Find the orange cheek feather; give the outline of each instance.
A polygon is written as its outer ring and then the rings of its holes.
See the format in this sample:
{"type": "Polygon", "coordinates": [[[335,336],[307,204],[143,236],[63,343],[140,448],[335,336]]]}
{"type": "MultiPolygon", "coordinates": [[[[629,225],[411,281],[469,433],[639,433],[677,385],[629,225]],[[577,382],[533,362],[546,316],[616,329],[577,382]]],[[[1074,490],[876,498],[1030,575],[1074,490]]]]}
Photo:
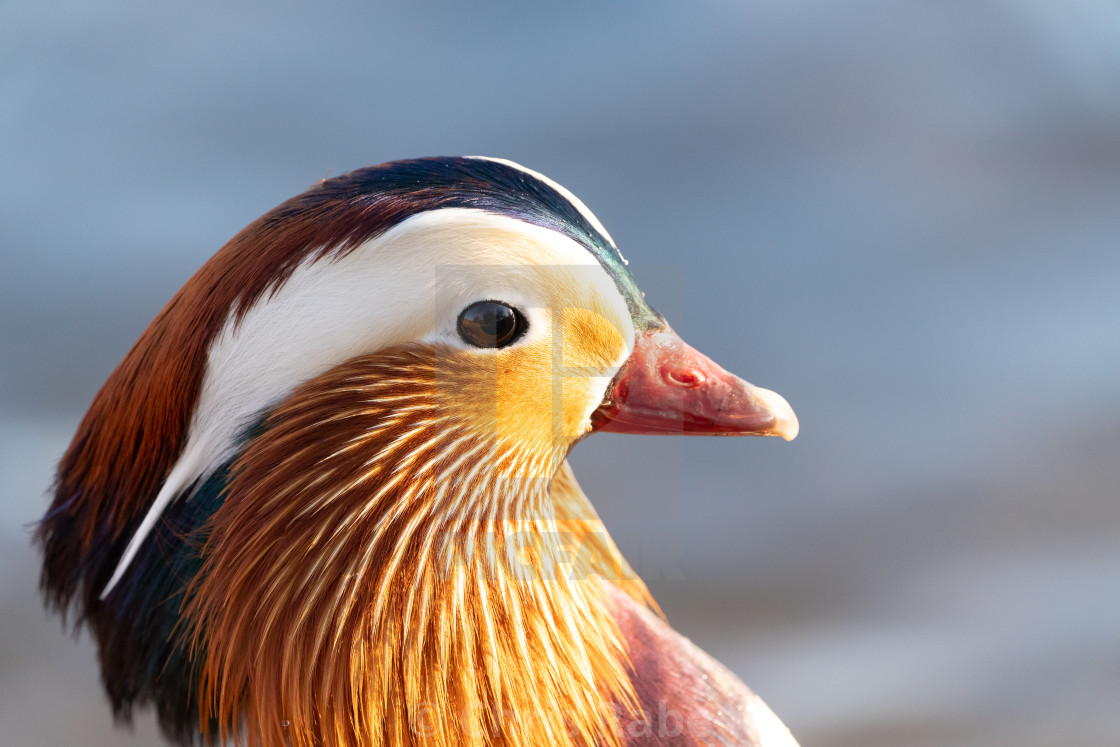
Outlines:
{"type": "Polygon", "coordinates": [[[497,352],[491,364],[480,362],[460,368],[459,376],[448,376],[448,385],[461,388],[456,399],[477,424],[497,435],[515,440],[537,449],[563,453],[589,429],[588,416],[602,397],[603,380],[612,377],[626,350],[626,341],[616,326],[597,311],[568,307],[561,312],[559,329],[553,328],[554,333],[530,346],[517,346],[497,352]]]}
{"type": "MultiPolygon", "coordinates": [[[[558,554],[549,517],[570,533],[594,533],[599,522],[568,472],[551,485],[564,453],[536,452],[513,433],[550,436],[551,350],[528,346],[498,365],[492,357],[444,349],[411,347],[354,360],[309,383],[273,413],[234,468],[225,501],[210,520],[203,554],[205,567],[187,593],[185,643],[200,655],[200,718],[219,720],[222,739],[240,724],[264,742],[299,746],[409,744],[418,736],[434,746],[552,743],[568,747],[618,744],[612,707],[628,710],[634,699],[621,640],[608,608],[604,585],[584,582],[597,574],[625,582],[634,577],[608,538],[589,537],[586,550],[567,559],[570,573],[529,577],[500,572],[493,562],[524,546],[558,554]],[[509,397],[503,386],[516,382],[541,398],[509,397]],[[485,531],[496,518],[526,545],[510,546],[506,531],[485,531]],[[460,544],[473,534],[487,549],[472,553],[460,544]],[[509,401],[530,399],[527,409],[515,412],[509,401]],[[511,418],[538,418],[515,429],[511,418]],[[505,428],[497,438],[483,427],[505,428]]],[[[542,558],[518,557],[518,562],[556,566],[542,558]]],[[[637,581],[630,592],[642,600],[644,589],[637,581]]],[[[590,403],[572,410],[585,415],[590,403]]]]}

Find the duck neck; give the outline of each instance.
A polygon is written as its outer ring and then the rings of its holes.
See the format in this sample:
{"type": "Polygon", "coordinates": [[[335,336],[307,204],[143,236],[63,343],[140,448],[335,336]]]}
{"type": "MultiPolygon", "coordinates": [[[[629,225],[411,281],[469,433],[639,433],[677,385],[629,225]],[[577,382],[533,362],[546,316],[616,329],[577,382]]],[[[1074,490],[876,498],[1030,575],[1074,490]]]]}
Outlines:
{"type": "Polygon", "coordinates": [[[273,413],[234,465],[224,501],[209,521],[201,571],[187,593],[188,642],[199,662],[200,721],[220,724],[222,740],[243,727],[267,744],[320,745],[410,744],[459,745],[546,743],[560,745],[615,744],[617,709],[635,702],[619,631],[611,615],[602,576],[619,572],[624,564],[585,501],[558,453],[526,451],[438,416],[430,375],[401,376],[399,360],[390,379],[383,368],[356,362],[314,382],[273,413]]]}

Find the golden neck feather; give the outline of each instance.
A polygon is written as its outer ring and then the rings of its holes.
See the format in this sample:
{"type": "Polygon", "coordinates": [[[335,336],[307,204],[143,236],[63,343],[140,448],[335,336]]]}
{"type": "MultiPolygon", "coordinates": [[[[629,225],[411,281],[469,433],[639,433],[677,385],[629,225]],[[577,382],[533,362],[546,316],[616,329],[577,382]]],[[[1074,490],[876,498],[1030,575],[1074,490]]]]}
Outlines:
{"type": "Polygon", "coordinates": [[[410,346],[352,360],[305,385],[273,414],[236,463],[224,503],[207,524],[203,570],[187,592],[184,635],[199,663],[200,722],[222,724],[219,739],[273,745],[565,745],[618,744],[617,716],[635,704],[623,643],[608,609],[603,579],[616,583],[635,598],[648,603],[647,591],[622,559],[563,461],[569,443],[531,450],[456,413],[454,397],[486,374],[470,357],[431,347],[410,346]]]}

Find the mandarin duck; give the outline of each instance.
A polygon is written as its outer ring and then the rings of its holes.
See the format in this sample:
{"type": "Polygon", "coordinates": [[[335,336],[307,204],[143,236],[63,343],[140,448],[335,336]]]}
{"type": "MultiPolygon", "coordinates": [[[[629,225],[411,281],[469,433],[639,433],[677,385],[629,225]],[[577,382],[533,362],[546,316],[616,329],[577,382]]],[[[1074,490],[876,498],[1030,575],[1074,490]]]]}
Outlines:
{"type": "Polygon", "coordinates": [[[611,237],[587,207],[560,184],[510,161],[486,158],[434,158],[386,163],[323,181],[252,222],[211,258],[164,307],[99,391],[58,467],[52,504],[36,531],[44,559],[41,583],[47,603],[96,638],[103,682],[116,718],[128,723],[136,706],[153,706],[163,731],[172,741],[274,745],[620,745],[697,744],[795,745],[785,726],[735,676],[669,627],[643,585],[610,538],[565,461],[571,447],[592,432],[796,436],[798,423],[785,399],[733,376],[684,342],[644,299],[611,237]]]}

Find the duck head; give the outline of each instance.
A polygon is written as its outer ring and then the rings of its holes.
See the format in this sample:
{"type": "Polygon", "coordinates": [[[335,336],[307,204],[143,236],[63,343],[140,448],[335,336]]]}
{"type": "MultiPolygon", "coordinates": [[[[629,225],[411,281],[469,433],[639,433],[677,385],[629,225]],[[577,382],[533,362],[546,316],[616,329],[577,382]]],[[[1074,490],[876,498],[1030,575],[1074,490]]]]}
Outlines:
{"type": "Polygon", "coordinates": [[[606,536],[563,463],[572,445],[592,432],[796,436],[798,422],[782,397],[743,382],[683,342],[645,301],[609,235],[581,202],[555,182],[506,160],[439,158],[387,163],[324,181],[253,222],[210,259],[163,309],[99,392],[59,466],[54,501],[38,532],[45,559],[42,584],[49,601],[91,628],[99,644],[103,678],[117,716],[127,718],[135,705],[154,704],[167,733],[185,743],[200,731],[225,741],[241,732],[265,743],[356,745],[407,742],[418,734],[437,744],[490,743],[497,723],[510,744],[546,735],[550,744],[610,742],[607,708],[633,700],[623,650],[598,579],[610,569],[636,584],[627,592],[648,599],[608,538],[592,540],[590,557],[568,551],[566,534],[606,536]]]}

